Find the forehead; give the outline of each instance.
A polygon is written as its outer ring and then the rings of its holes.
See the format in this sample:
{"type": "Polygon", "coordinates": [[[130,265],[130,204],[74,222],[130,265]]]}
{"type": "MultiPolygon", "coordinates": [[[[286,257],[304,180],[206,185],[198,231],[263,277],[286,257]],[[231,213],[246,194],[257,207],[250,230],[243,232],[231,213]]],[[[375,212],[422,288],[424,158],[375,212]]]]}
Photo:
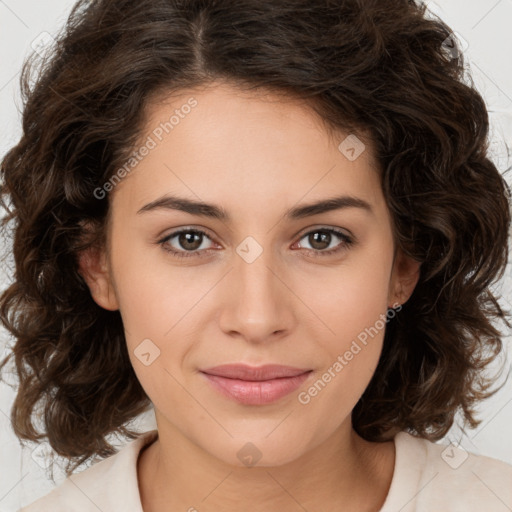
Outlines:
{"type": "MultiPolygon", "coordinates": [[[[174,130],[181,123],[187,117],[200,118],[202,125],[209,121],[215,124],[216,132],[232,123],[238,122],[237,133],[241,128],[259,130],[260,135],[265,128],[263,121],[268,120],[267,128],[275,128],[278,123],[292,136],[302,132],[303,137],[308,137],[311,143],[326,142],[336,145],[348,134],[341,121],[339,126],[335,126],[318,114],[314,107],[317,102],[314,97],[306,100],[297,93],[271,88],[255,87],[249,88],[228,80],[219,79],[194,88],[171,91],[162,89],[150,95],[144,107],[143,136],[158,130],[160,123],[170,123],[164,133],[157,134],[157,138],[174,130]]],[[[357,134],[369,150],[372,143],[370,131],[358,127],[357,134]]],[[[370,165],[378,167],[371,150],[367,155],[370,165]]],[[[198,132],[199,127],[190,122],[198,132]]],[[[274,129],[272,135],[276,134],[274,129]]]]}
{"type": "Polygon", "coordinates": [[[327,129],[325,124],[309,105],[299,99],[263,90],[245,91],[232,85],[220,83],[199,89],[184,90],[170,94],[161,94],[148,103],[145,110],[144,124],[138,147],[152,147],[115,189],[115,194],[126,188],[125,196],[133,203],[154,199],[156,194],[178,189],[198,197],[216,195],[224,200],[234,192],[237,197],[260,195],[261,200],[269,200],[269,192],[282,199],[286,196],[299,199],[301,195],[320,193],[324,198],[327,192],[352,192],[365,193],[367,201],[375,200],[379,183],[376,166],[368,140],[363,141],[352,134],[327,129]],[[360,152],[356,159],[350,159],[350,153],[342,153],[355,144],[355,151],[360,152]]]}

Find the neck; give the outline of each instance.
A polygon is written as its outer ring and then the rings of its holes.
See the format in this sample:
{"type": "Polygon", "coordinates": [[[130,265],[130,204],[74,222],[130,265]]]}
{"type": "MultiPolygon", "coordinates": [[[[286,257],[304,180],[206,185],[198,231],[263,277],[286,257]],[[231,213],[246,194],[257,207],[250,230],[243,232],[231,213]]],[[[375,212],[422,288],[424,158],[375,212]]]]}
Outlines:
{"type": "Polygon", "coordinates": [[[206,452],[174,428],[159,428],[159,437],[139,455],[138,466],[139,486],[144,512],[161,512],[171,510],[197,511],[221,510],[228,512],[243,510],[261,510],[267,512],[287,510],[304,510],[378,512],[385,500],[392,479],[395,455],[393,442],[381,443],[370,443],[359,437],[351,427],[344,424],[327,440],[289,463],[278,466],[260,467],[242,467],[230,465],[206,452]]]}

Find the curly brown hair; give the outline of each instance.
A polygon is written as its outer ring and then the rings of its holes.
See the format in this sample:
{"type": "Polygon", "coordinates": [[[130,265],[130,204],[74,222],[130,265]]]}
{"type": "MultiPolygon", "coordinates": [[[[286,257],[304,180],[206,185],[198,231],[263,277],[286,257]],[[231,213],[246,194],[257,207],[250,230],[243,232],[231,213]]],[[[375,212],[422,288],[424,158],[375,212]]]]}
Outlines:
{"type": "Polygon", "coordinates": [[[64,29],[38,67],[37,53],[24,62],[20,83],[23,96],[23,135],[1,162],[1,202],[6,211],[2,227],[11,221],[15,277],[0,299],[0,319],[16,341],[0,368],[13,356],[19,385],[10,416],[14,432],[22,440],[36,441],[46,437],[56,453],[68,459],[67,476],[92,456],[106,457],[116,452],[106,436],[119,433],[132,440],[138,433],[127,424],[152,405],[130,365],[120,312],[99,308],[78,270],[78,253],[90,247],[103,247],[110,195],[98,200],[98,190],[130,155],[143,130],[145,105],[158,94],[204,86],[217,79],[228,80],[241,88],[269,90],[305,100],[329,129],[370,134],[396,241],[405,254],[422,263],[420,277],[413,294],[387,326],[380,360],[372,379],[352,412],[353,429],[366,440],[384,442],[403,430],[434,441],[446,435],[459,411],[472,429],[479,425],[473,406],[497,391],[489,389],[496,379],[484,378],[483,370],[501,352],[503,334],[493,322],[499,319],[511,327],[491,285],[502,277],[507,263],[510,219],[510,188],[488,155],[489,114],[465,67],[462,53],[449,27],[437,18],[426,16],[424,5],[407,0],[80,0],[74,7],[64,29]],[[35,430],[34,418],[43,421],[42,431],[35,430]]]}

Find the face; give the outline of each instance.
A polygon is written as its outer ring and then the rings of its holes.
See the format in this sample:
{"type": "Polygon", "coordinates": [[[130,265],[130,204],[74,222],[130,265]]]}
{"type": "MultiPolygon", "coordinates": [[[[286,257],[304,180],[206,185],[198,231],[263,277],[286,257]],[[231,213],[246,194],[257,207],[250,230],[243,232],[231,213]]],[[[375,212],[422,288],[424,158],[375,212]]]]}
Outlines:
{"type": "Polygon", "coordinates": [[[311,111],[298,102],[263,94],[248,94],[224,83],[207,89],[187,91],[148,106],[145,133],[138,148],[141,159],[112,191],[108,253],[82,258],[81,267],[95,301],[105,309],[121,311],[131,362],[139,380],[154,405],[159,430],[166,428],[222,461],[240,466],[248,441],[258,448],[261,466],[289,463],[349,427],[351,411],[371,379],[380,357],[388,309],[406,301],[416,284],[419,265],[394,249],[391,220],[380,186],[378,171],[369,146],[343,132],[331,138],[311,111]],[[208,376],[203,371],[234,362],[256,367],[269,364],[284,365],[300,370],[301,376],[252,382],[208,376]],[[303,208],[333,198],[343,198],[329,208],[303,208]],[[216,206],[189,208],[195,202],[216,206]],[[188,208],[176,200],[189,201],[188,208]]]}

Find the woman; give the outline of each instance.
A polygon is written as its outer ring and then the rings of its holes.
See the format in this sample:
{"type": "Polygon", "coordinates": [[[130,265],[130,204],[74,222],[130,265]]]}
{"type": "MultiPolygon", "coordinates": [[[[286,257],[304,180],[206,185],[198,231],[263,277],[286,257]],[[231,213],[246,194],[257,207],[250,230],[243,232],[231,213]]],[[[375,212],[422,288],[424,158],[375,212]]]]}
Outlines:
{"type": "Polygon", "coordinates": [[[5,221],[16,220],[14,235],[15,281],[1,297],[1,319],[16,339],[11,352],[20,382],[12,413],[13,428],[21,440],[47,439],[54,451],[69,461],[66,482],[21,511],[293,510],[397,511],[500,510],[512,506],[511,465],[437,444],[461,413],[464,426],[479,426],[473,406],[494,392],[481,372],[502,350],[502,335],[494,321],[510,324],[489,287],[503,274],[507,259],[511,193],[486,152],[488,117],[482,97],[463,80],[463,63],[449,28],[412,1],[180,0],[78,2],[37,83],[30,89],[26,65],[23,137],[2,161],[4,207],[13,202],[5,221]],[[158,429],[140,435],[128,427],[129,422],[153,406],[158,429]],[[106,437],[118,433],[132,440],[117,454],[106,437]],[[72,471],[95,456],[103,459],[77,475],[72,471]],[[43,420],[44,433],[34,429],[34,416],[43,420]]]}

